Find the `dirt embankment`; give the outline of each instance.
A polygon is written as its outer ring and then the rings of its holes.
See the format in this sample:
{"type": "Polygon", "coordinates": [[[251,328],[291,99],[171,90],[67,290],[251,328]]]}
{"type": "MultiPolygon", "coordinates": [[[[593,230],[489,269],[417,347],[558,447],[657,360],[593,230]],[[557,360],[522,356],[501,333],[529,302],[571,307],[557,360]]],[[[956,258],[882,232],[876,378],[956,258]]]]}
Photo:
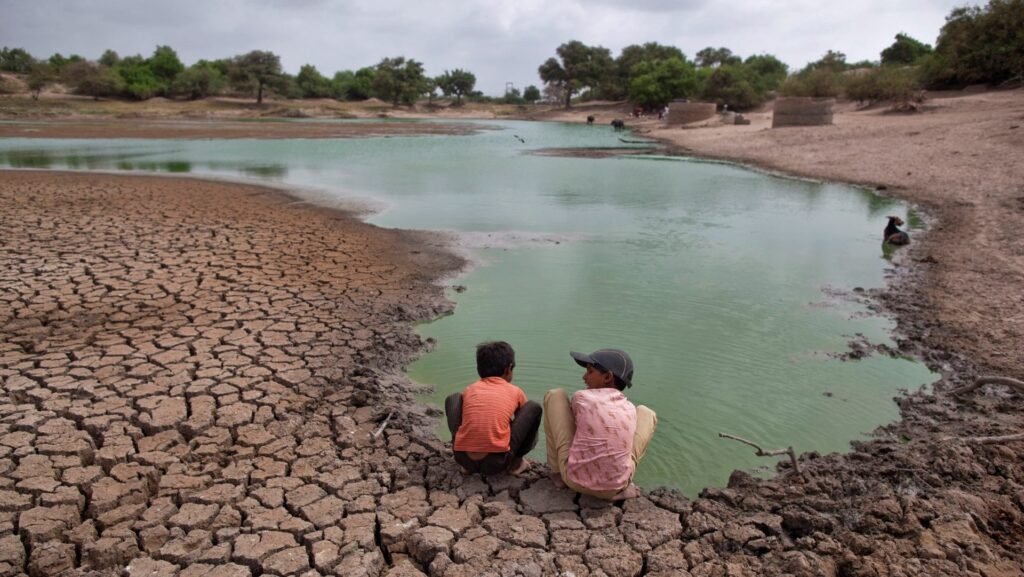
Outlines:
{"type": "Polygon", "coordinates": [[[0,368],[6,404],[0,404],[0,575],[108,570],[127,563],[129,575],[558,575],[597,576],[888,575],[1021,575],[1024,564],[1024,473],[1020,444],[973,445],[947,437],[1024,431],[1022,394],[993,389],[956,400],[947,390],[990,370],[1020,378],[1018,326],[1020,235],[1009,235],[1024,213],[1003,206],[1021,194],[1018,132],[1019,93],[1000,93],[984,118],[960,110],[956,100],[919,117],[892,117],[876,111],[841,113],[835,127],[764,130],[764,124],[691,130],[646,128],[702,155],[730,158],[808,175],[879,184],[926,207],[937,223],[897,259],[901,271],[894,288],[876,295],[899,319],[901,349],[917,352],[946,374],[935,395],[912,394],[900,400],[903,418],[845,455],[803,456],[804,481],[787,468],[767,482],[736,472],[725,489],[708,489],[695,501],[664,489],[625,503],[605,504],[555,488],[537,469],[522,478],[465,478],[454,470],[447,449],[429,433],[430,420],[396,370],[421,349],[409,323],[444,311],[441,294],[430,280],[459,265],[428,238],[381,230],[250,187],[172,179],[0,172],[0,368]],[[980,171],[957,158],[974,152],[1000,154],[980,171]],[[992,354],[985,335],[997,335],[1007,355],[992,354]],[[920,184],[934,179],[949,185],[938,193],[920,184]],[[978,297],[960,302],[971,287],[978,297]]]}

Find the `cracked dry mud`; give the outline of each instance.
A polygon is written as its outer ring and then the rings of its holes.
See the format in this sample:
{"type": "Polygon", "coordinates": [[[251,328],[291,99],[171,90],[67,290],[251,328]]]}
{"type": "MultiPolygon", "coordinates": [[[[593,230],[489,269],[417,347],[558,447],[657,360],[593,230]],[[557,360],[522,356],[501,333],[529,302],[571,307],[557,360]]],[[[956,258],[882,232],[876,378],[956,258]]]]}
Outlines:
{"type": "MultiPolygon", "coordinates": [[[[787,470],[768,482],[735,472],[726,489],[708,489],[694,502],[663,488],[631,501],[608,504],[555,488],[537,467],[524,477],[463,477],[431,430],[435,413],[417,405],[399,368],[423,349],[410,324],[448,310],[435,280],[462,265],[432,236],[374,228],[342,214],[314,208],[267,189],[181,179],[0,171],[0,537],[0,575],[103,575],[205,577],[287,576],[605,576],[1020,575],[1024,525],[1021,457],[1011,448],[936,442],[939,436],[994,426],[1022,408],[1020,395],[983,394],[959,411],[946,396],[910,395],[901,401],[904,418],[846,456],[803,455],[806,484],[792,479],[787,470]],[[372,434],[394,412],[380,436],[372,434]]],[[[973,374],[971,363],[948,354],[965,380],[973,374]]]]}

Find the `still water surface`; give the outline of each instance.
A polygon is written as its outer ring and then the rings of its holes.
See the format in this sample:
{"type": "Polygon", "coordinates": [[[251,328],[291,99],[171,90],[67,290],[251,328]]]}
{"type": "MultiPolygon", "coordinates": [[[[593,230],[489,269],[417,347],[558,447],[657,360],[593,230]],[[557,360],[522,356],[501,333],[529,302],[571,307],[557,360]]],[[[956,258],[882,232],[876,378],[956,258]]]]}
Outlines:
{"type": "MultiPolygon", "coordinates": [[[[626,393],[634,402],[652,407],[659,415],[658,431],[635,480],[643,486],[670,485],[692,495],[705,486],[724,484],[731,470],[763,468],[772,462],[754,457],[748,447],[716,437],[719,430],[751,439],[770,449],[792,445],[799,451],[844,451],[849,441],[898,416],[892,398],[900,388],[915,388],[936,379],[923,365],[909,360],[875,356],[852,363],[832,358],[858,332],[873,342],[889,343],[892,323],[847,300],[830,297],[834,291],[882,286],[887,265],[879,245],[886,214],[907,215],[907,206],[854,187],[778,178],[723,164],[649,156],[594,159],[531,155],[536,148],[623,146],[607,127],[495,121],[476,135],[327,140],[107,141],[0,139],[0,166],[177,172],[266,181],[297,188],[321,202],[368,198],[378,210],[369,220],[380,226],[458,231],[480,264],[455,281],[468,289],[449,296],[457,302],[456,314],[419,327],[422,336],[436,338],[437,348],[408,368],[413,379],[436,387],[428,401],[437,403],[475,379],[474,345],[485,340],[507,340],[517,349],[516,383],[538,401],[550,387],[582,388],[581,371],[567,353],[614,346],[629,351],[636,364],[635,386],[626,393]]],[[[543,463],[543,439],[532,456],[543,463]]]]}

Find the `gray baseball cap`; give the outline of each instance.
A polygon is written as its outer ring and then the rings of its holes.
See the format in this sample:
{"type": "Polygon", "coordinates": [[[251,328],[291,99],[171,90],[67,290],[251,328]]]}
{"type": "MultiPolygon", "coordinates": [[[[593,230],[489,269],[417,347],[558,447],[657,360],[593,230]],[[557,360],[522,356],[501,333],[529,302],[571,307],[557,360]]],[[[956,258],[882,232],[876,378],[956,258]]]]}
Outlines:
{"type": "Polygon", "coordinates": [[[581,366],[594,365],[610,372],[621,380],[627,387],[631,387],[634,370],[633,362],[628,354],[621,350],[615,349],[601,349],[589,354],[574,352],[569,353],[575,362],[581,366]]]}

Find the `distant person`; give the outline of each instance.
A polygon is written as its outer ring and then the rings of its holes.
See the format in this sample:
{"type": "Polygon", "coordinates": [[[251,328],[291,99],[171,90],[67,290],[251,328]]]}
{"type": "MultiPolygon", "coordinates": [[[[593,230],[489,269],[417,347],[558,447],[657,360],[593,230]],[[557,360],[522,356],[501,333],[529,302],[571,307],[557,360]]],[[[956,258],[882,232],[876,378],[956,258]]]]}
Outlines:
{"type": "Polygon", "coordinates": [[[468,473],[487,475],[506,473],[517,475],[527,470],[530,464],[524,457],[536,445],[542,411],[539,403],[528,401],[523,390],[511,383],[515,362],[514,350],[507,342],[498,341],[478,344],[476,351],[477,371],[480,379],[467,387],[463,392],[450,395],[445,401],[445,411],[449,430],[452,434],[455,461],[468,473]]]}
{"type": "Polygon", "coordinates": [[[586,369],[582,377],[587,388],[573,393],[571,401],[563,389],[549,390],[544,399],[544,426],[547,439],[547,456],[552,478],[556,485],[565,485],[578,492],[607,500],[616,500],[636,497],[639,493],[632,481],[636,467],[644,455],[657,425],[656,413],[644,406],[635,407],[622,393],[625,388],[631,387],[634,370],[631,358],[623,351],[615,349],[602,349],[589,354],[570,352],[575,362],[586,369]]]}

